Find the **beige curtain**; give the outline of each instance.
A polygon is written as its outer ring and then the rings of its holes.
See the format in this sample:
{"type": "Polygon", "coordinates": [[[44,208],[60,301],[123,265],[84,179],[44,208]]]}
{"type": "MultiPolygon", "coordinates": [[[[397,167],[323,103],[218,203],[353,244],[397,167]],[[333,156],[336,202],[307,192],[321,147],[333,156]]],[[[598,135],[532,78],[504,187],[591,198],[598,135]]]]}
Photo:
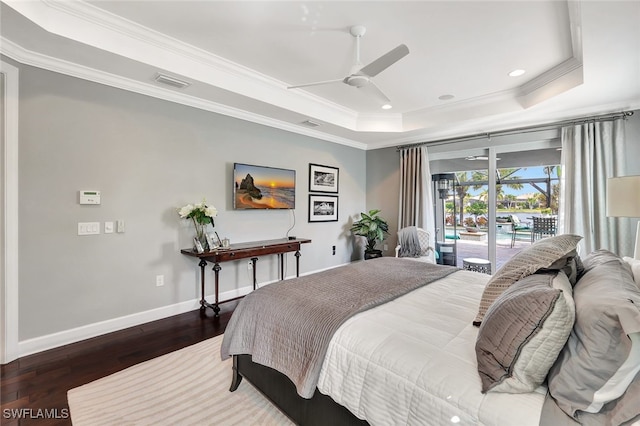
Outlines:
{"type": "Polygon", "coordinates": [[[592,122],[562,128],[561,138],[562,146],[562,164],[560,220],[560,232],[577,234],[584,237],[579,246],[581,255],[585,255],[597,249],[606,249],[623,256],[631,256],[634,236],[629,218],[610,218],[606,216],[606,193],[607,177],[625,176],[625,131],[623,118],[610,121],[592,122]]]}
{"type": "Polygon", "coordinates": [[[431,177],[428,156],[426,147],[411,147],[400,150],[400,184],[398,230],[408,226],[417,226],[429,231],[432,244],[435,240],[435,231],[431,177]]]}

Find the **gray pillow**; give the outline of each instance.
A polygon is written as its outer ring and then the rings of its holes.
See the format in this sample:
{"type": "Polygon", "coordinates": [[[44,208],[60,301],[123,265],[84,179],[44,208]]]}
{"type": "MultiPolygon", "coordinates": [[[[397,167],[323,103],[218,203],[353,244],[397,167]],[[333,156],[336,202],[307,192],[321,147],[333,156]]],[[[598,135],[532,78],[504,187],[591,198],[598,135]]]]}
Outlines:
{"type": "Polygon", "coordinates": [[[561,270],[566,267],[568,262],[574,262],[577,244],[583,237],[570,234],[564,234],[540,240],[515,255],[500,268],[487,284],[484,290],[477,315],[473,322],[476,326],[480,325],[488,308],[501,293],[518,280],[533,274],[540,269],[553,270],[561,270]]]}
{"type": "Polygon", "coordinates": [[[575,313],[571,284],[564,272],[552,272],[530,275],[515,283],[503,292],[489,308],[480,327],[475,348],[483,392],[489,391],[515,393],[533,392],[545,379],[549,370],[566,342],[574,323],[575,313]]]}
{"type": "Polygon", "coordinates": [[[548,382],[550,394],[565,413],[577,419],[598,412],[605,415],[614,424],[620,424],[638,415],[640,404],[640,393],[624,392],[630,386],[636,386],[640,379],[638,371],[640,364],[637,360],[640,352],[640,291],[635,285],[629,266],[616,255],[605,250],[599,250],[583,258],[584,272],[574,288],[574,298],[576,309],[576,322],[567,342],[549,373],[548,382]]]}

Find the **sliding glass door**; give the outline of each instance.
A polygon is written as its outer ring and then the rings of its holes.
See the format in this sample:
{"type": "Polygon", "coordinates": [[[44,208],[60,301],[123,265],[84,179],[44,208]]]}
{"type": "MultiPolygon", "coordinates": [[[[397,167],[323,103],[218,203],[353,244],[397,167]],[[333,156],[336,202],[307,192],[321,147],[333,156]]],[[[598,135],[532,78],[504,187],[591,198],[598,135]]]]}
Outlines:
{"type": "Polygon", "coordinates": [[[502,152],[495,148],[483,150],[481,154],[460,156],[439,160],[432,165],[432,170],[455,173],[457,181],[447,205],[452,207],[448,210],[446,232],[447,238],[455,238],[457,242],[457,265],[462,267],[465,258],[478,258],[490,260],[494,272],[514,255],[534,241],[533,218],[547,216],[553,218],[558,212],[559,200],[560,152],[556,147],[526,150],[503,147],[502,152]],[[452,212],[453,193],[455,194],[456,214],[452,212]],[[457,223],[457,233],[453,235],[453,220],[457,223]]]}

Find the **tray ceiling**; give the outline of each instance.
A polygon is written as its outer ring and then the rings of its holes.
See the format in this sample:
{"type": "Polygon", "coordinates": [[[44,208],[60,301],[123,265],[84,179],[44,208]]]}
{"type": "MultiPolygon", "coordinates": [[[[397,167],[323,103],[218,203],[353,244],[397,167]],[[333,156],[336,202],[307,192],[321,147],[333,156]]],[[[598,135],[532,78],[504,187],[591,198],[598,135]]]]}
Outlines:
{"type": "Polygon", "coordinates": [[[190,1],[5,1],[1,6],[0,52],[18,61],[110,85],[359,148],[370,149],[525,126],[593,114],[640,108],[640,2],[632,1],[498,1],[356,1],[352,2],[190,1]],[[410,53],[372,79],[391,101],[393,109],[382,110],[380,101],[363,90],[340,83],[296,89],[287,86],[341,78],[351,73],[357,44],[348,29],[355,24],[367,27],[360,41],[360,58],[364,66],[400,44],[408,46],[410,53]],[[183,89],[159,83],[154,79],[159,73],[188,83],[183,89]],[[507,75],[518,68],[527,71],[517,78],[507,75]]]}

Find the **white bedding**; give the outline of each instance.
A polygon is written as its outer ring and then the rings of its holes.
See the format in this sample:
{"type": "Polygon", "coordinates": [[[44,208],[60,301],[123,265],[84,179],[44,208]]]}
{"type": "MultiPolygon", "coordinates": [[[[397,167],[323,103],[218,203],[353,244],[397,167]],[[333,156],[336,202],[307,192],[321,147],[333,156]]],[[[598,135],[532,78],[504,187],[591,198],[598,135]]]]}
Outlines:
{"type": "Polygon", "coordinates": [[[546,389],[540,388],[533,393],[519,394],[481,393],[481,384],[476,365],[475,345],[478,329],[472,325],[483,289],[490,276],[462,270],[393,301],[354,316],[341,326],[332,339],[321,371],[318,389],[372,425],[444,425],[448,424],[489,425],[538,425],[546,389]]]}

